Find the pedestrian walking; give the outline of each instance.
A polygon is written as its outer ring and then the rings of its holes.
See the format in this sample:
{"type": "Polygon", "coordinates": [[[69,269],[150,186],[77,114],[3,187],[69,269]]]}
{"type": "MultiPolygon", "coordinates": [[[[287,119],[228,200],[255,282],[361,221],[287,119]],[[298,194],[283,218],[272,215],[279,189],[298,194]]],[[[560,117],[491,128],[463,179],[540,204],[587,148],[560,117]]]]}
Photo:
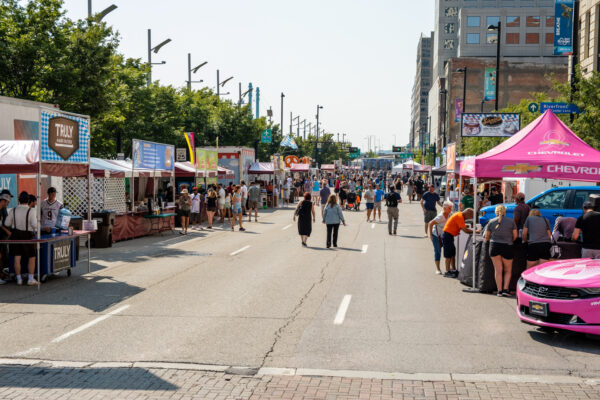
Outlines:
{"type": "Polygon", "coordinates": [[[474,233],[471,229],[467,228],[465,220],[473,218],[474,209],[468,208],[460,212],[453,214],[447,221],[443,229],[442,237],[443,253],[445,260],[446,273],[443,275],[446,277],[457,277],[458,275],[455,264],[456,248],[454,241],[455,237],[459,235],[461,230],[468,234],[474,233]]]}
{"type": "Polygon", "coordinates": [[[321,203],[321,212],[323,218],[324,208],[326,207],[328,199],[331,194],[331,191],[327,184],[327,180],[323,180],[322,183],[322,187],[319,194],[321,203]]]}
{"type": "MultiPolygon", "coordinates": [[[[19,205],[11,210],[5,220],[5,224],[8,228],[12,228],[10,235],[10,240],[32,240],[37,229],[37,220],[34,211],[28,206],[29,200],[29,194],[24,191],[20,193],[18,200],[19,205]]],[[[21,264],[21,259],[27,259],[28,280],[26,285],[33,286],[38,284],[34,276],[36,261],[36,249],[34,244],[10,244],[10,252],[14,257],[14,267],[17,281],[17,285],[22,285],[21,264]]]]}
{"type": "Polygon", "coordinates": [[[307,245],[307,240],[310,236],[312,231],[312,222],[315,222],[315,216],[314,205],[311,199],[311,195],[309,191],[304,194],[304,199],[300,201],[295,210],[293,220],[296,221],[296,217],[298,217],[298,231],[302,241],[302,245],[306,247],[307,245]]]}
{"type": "Polygon", "coordinates": [[[510,281],[512,274],[512,266],[514,255],[513,243],[518,238],[517,228],[514,220],[506,217],[506,208],[499,204],[495,209],[496,217],[490,220],[486,225],[484,231],[484,239],[490,242],[489,252],[494,268],[498,296],[510,296],[509,287],[510,281]]]}
{"type": "Polygon", "coordinates": [[[316,177],[313,177],[314,182],[313,185],[311,197],[314,199],[316,207],[320,205],[320,184],[316,177]]]}
{"type": "Polygon", "coordinates": [[[206,208],[208,220],[208,228],[211,229],[213,228],[213,221],[215,214],[217,210],[218,197],[217,193],[214,189],[214,187],[211,187],[208,192],[206,199],[206,208]]]}
{"type": "Polygon", "coordinates": [[[600,256],[600,212],[594,211],[594,206],[590,201],[586,201],[583,205],[583,215],[578,218],[576,222],[572,238],[573,241],[577,241],[582,233],[583,236],[582,251],[582,258],[596,258],[600,256]]]}
{"type": "Polygon", "coordinates": [[[243,215],[244,217],[247,213],[247,207],[248,193],[248,189],[246,185],[245,181],[241,181],[241,188],[242,200],[241,204],[242,206],[243,215]]]}
{"type": "Polygon", "coordinates": [[[407,189],[407,195],[409,200],[409,204],[411,204],[413,199],[414,191],[414,186],[412,178],[409,178],[406,185],[407,189]]]}
{"type": "Polygon", "coordinates": [[[452,202],[447,200],[443,204],[443,208],[442,212],[429,222],[429,234],[434,250],[434,262],[436,266],[436,274],[441,274],[440,264],[441,258],[441,250],[443,245],[442,240],[443,229],[452,212],[454,206],[452,202]]]}
{"type": "Polygon", "coordinates": [[[187,189],[185,188],[181,190],[179,200],[179,212],[180,216],[181,228],[180,234],[187,235],[187,232],[189,224],[190,211],[192,202],[192,200],[187,189]]]}
{"type": "Polygon", "coordinates": [[[192,190],[191,200],[190,217],[190,221],[189,223],[193,230],[195,225],[197,225],[196,229],[203,230],[201,219],[201,205],[203,202],[203,197],[198,191],[197,187],[193,187],[192,190]]]}
{"type": "Polygon", "coordinates": [[[393,185],[389,187],[390,192],[386,196],[386,200],[388,223],[388,231],[389,235],[397,235],[397,229],[399,216],[398,203],[403,202],[399,193],[395,191],[395,187],[393,185]],[[393,231],[392,228],[392,223],[393,225],[393,231]]]}
{"type": "MultiPolygon", "coordinates": [[[[372,191],[372,187],[369,183],[368,188],[364,193],[364,196],[366,204],[367,216],[367,222],[370,222],[370,217],[374,210],[375,194],[373,190],[372,191]]],[[[376,218],[373,218],[373,222],[374,220],[376,218]]]]}
{"type": "Polygon", "coordinates": [[[234,190],[231,200],[231,207],[233,215],[231,221],[231,228],[233,232],[234,230],[235,223],[238,219],[239,227],[239,231],[246,231],[243,227],[242,221],[243,217],[242,205],[243,195],[241,191],[241,186],[237,185],[234,190]]]}
{"type": "Polygon", "coordinates": [[[549,221],[546,218],[542,217],[539,209],[532,209],[529,214],[523,228],[522,237],[523,241],[527,244],[527,269],[546,262],[551,258],[550,252],[552,244],[552,234],[549,221]]]}
{"type": "Polygon", "coordinates": [[[254,210],[255,218],[255,222],[257,222],[258,212],[258,205],[260,198],[260,188],[256,182],[251,182],[251,186],[248,190],[248,200],[249,212],[248,210],[249,220],[247,221],[251,222],[252,215],[252,211],[254,210]]]}
{"type": "Polygon", "coordinates": [[[326,245],[329,249],[333,243],[333,247],[337,247],[338,239],[338,234],[340,223],[343,223],[344,227],[346,224],[341,207],[337,203],[337,196],[334,194],[329,196],[326,207],[325,206],[323,217],[323,223],[326,224],[327,230],[327,238],[326,245]]]}
{"type": "Polygon", "coordinates": [[[226,192],[222,185],[223,184],[218,184],[218,188],[217,192],[218,200],[217,205],[221,220],[221,223],[224,223],[225,213],[225,204],[226,192]]]}
{"type": "Polygon", "coordinates": [[[428,236],[429,222],[434,219],[437,215],[437,211],[436,204],[442,205],[440,197],[435,191],[435,187],[432,185],[430,185],[428,190],[422,197],[420,201],[421,206],[424,214],[425,234],[426,238],[428,236]]]}
{"type": "MultiPolygon", "coordinates": [[[[382,204],[385,194],[384,190],[383,190],[379,187],[374,191],[375,195],[374,212],[373,220],[375,220],[378,216],[379,222],[381,222],[382,204]]],[[[384,183],[382,179],[380,184],[384,183]]]]}

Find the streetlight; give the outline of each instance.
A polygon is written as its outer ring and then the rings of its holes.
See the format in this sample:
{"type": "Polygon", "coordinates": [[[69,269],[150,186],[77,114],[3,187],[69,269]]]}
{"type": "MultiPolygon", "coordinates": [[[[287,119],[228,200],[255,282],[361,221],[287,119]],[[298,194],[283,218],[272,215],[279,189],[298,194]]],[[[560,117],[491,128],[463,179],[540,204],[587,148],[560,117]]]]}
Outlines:
{"type": "Polygon", "coordinates": [[[468,69],[466,65],[465,67],[457,69],[456,72],[465,74],[463,76],[463,104],[461,112],[462,115],[465,112],[466,108],[466,95],[467,79],[468,69]]]}
{"type": "Polygon", "coordinates": [[[220,82],[220,72],[221,71],[217,70],[217,84],[216,89],[218,98],[221,95],[228,95],[229,93],[229,92],[221,94],[220,92],[220,88],[224,86],[227,82],[233,79],[233,75],[222,82],[220,82]]]}
{"type": "Polygon", "coordinates": [[[500,58],[501,34],[501,21],[498,21],[497,25],[488,25],[488,31],[497,31],[497,38],[496,42],[497,44],[496,67],[496,74],[495,97],[495,111],[498,111],[499,93],[499,80],[500,58]]]}
{"type": "Polygon", "coordinates": [[[171,39],[167,39],[164,41],[153,47],[152,48],[151,41],[151,29],[148,29],[148,63],[150,67],[148,78],[148,86],[150,86],[152,79],[152,65],[161,65],[166,64],[166,61],[162,61],[159,63],[152,63],[152,52],[157,53],[163,47],[171,41],[171,39]]]}
{"type": "MultiPolygon", "coordinates": [[[[99,22],[108,14],[118,8],[116,5],[113,4],[103,10],[99,13],[97,15],[98,22],[99,22]]],[[[92,18],[92,0],[88,0],[88,18],[92,18]]]]}
{"type": "MultiPolygon", "coordinates": [[[[447,143],[446,132],[446,115],[447,99],[446,97],[448,92],[445,88],[440,90],[440,95],[443,95],[443,101],[440,102],[443,104],[442,111],[443,109],[442,116],[442,149],[446,147],[447,143]]],[[[463,110],[464,108],[464,98],[463,100],[463,110]]]]}
{"type": "Polygon", "coordinates": [[[188,53],[188,77],[187,84],[188,90],[191,90],[191,84],[194,83],[201,83],[204,81],[202,80],[196,81],[192,81],[192,77],[191,76],[192,73],[197,73],[199,69],[208,63],[207,61],[204,62],[200,64],[193,68],[191,66],[191,53],[188,53]]]}
{"type": "Polygon", "coordinates": [[[281,111],[280,116],[281,120],[280,124],[280,128],[282,136],[284,136],[283,125],[283,118],[284,102],[284,98],[285,96],[283,92],[281,94],[281,111]]]}
{"type": "Polygon", "coordinates": [[[316,162],[316,168],[318,168],[319,148],[318,150],[319,132],[319,113],[320,109],[323,109],[323,106],[319,105],[317,105],[316,124],[316,131],[317,133],[315,146],[316,154],[315,160],[316,162]]]}

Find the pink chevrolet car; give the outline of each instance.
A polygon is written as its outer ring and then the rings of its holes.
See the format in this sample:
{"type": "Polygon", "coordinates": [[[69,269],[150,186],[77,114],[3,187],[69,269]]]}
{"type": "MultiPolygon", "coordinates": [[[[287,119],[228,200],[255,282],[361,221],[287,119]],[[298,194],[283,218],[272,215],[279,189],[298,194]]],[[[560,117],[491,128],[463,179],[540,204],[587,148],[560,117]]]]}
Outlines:
{"type": "Polygon", "coordinates": [[[574,259],[549,262],[523,272],[518,284],[517,293],[517,312],[522,322],[539,326],[548,330],[567,330],[600,336],[600,260],[584,259],[574,259]]]}

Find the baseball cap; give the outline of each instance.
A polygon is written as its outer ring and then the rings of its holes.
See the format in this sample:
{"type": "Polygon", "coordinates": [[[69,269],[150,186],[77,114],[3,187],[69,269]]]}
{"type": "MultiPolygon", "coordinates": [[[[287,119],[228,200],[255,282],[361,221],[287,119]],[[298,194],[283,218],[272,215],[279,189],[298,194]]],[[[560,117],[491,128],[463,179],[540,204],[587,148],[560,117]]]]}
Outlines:
{"type": "Polygon", "coordinates": [[[192,190],[193,191],[197,191],[198,190],[197,187],[193,187],[192,190]]]}
{"type": "Polygon", "coordinates": [[[593,209],[594,207],[593,203],[589,201],[585,201],[583,205],[583,209],[593,209]]]}
{"type": "Polygon", "coordinates": [[[7,194],[0,194],[0,200],[5,200],[10,202],[12,196],[11,196],[7,194]]]}

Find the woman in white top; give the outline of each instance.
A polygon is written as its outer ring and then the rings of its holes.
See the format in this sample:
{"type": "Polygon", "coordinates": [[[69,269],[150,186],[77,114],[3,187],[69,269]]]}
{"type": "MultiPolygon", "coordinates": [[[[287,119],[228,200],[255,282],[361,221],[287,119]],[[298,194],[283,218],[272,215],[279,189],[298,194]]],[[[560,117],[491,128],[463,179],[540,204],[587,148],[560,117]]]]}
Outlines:
{"type": "Polygon", "coordinates": [[[433,245],[434,249],[434,260],[436,267],[436,274],[441,275],[440,265],[442,244],[442,233],[445,225],[448,219],[451,215],[454,207],[453,203],[447,200],[443,204],[443,209],[441,213],[436,216],[433,220],[429,222],[429,235],[433,245]]]}

